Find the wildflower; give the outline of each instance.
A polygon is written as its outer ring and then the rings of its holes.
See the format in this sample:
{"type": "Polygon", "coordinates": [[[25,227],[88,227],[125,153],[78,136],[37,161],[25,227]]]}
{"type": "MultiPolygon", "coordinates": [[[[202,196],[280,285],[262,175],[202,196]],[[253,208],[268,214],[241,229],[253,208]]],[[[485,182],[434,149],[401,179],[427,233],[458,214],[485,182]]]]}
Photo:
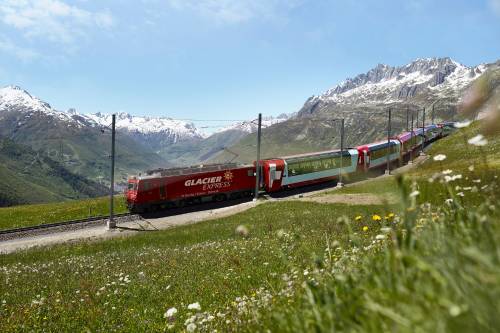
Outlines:
{"type": "Polygon", "coordinates": [[[176,308],[174,307],[170,308],[164,313],[164,318],[171,319],[173,319],[176,313],[178,312],[176,308]]]}
{"type": "Polygon", "coordinates": [[[456,305],[452,305],[449,309],[449,314],[454,317],[458,316],[461,312],[461,311],[460,307],[456,305]]]}
{"type": "Polygon", "coordinates": [[[452,173],[453,171],[449,169],[445,170],[441,173],[444,175],[448,175],[452,173]]]}
{"type": "Polygon", "coordinates": [[[368,231],[368,226],[363,226],[362,230],[365,232],[368,231]]]}
{"type": "Polygon", "coordinates": [[[361,217],[363,216],[359,215],[355,217],[355,221],[359,221],[363,218],[361,217]]]}
{"type": "Polygon", "coordinates": [[[249,233],[249,231],[247,227],[243,225],[239,225],[235,230],[236,234],[245,237],[247,237],[249,233]]]}
{"type": "Polygon", "coordinates": [[[303,271],[303,275],[305,276],[309,275],[309,271],[307,269],[303,271]]]}
{"type": "Polygon", "coordinates": [[[286,235],[286,233],[283,229],[279,229],[277,232],[277,237],[280,239],[285,237],[286,235]]]}
{"type": "Polygon", "coordinates": [[[200,302],[194,302],[196,303],[189,304],[188,307],[189,310],[201,311],[201,307],[199,303],[200,302]]]}
{"type": "Polygon", "coordinates": [[[442,161],[446,159],[446,155],[442,154],[439,154],[433,157],[434,162],[435,161],[442,161]]]}
{"type": "Polygon", "coordinates": [[[464,128],[469,126],[472,122],[473,121],[466,120],[462,122],[457,122],[453,125],[457,128],[464,128]]]}
{"type": "Polygon", "coordinates": [[[474,172],[474,165],[470,165],[468,168],[468,170],[472,172],[473,170],[474,172]]]}
{"type": "Polygon", "coordinates": [[[487,139],[485,139],[483,135],[479,134],[478,135],[468,140],[468,143],[475,146],[484,146],[488,143],[487,139]]]}
{"type": "Polygon", "coordinates": [[[392,229],[389,227],[384,227],[380,229],[383,233],[390,233],[392,229]]]}
{"type": "Polygon", "coordinates": [[[196,324],[192,323],[191,323],[187,325],[186,330],[186,331],[191,333],[195,331],[197,327],[196,324]]]}
{"type": "Polygon", "coordinates": [[[372,216],[372,220],[375,221],[380,221],[381,219],[382,218],[378,215],[376,214],[372,216]]]}
{"type": "Polygon", "coordinates": [[[387,237],[385,235],[379,234],[380,235],[376,235],[375,239],[378,240],[383,240],[387,237]]]}
{"type": "Polygon", "coordinates": [[[448,175],[444,177],[445,182],[449,182],[454,181],[460,179],[462,179],[462,175],[459,174],[459,175],[448,176],[448,175]]]}
{"type": "Polygon", "coordinates": [[[457,196],[464,197],[464,193],[463,192],[459,192],[458,191],[457,196]]]}
{"type": "Polygon", "coordinates": [[[393,213],[389,213],[388,216],[390,218],[394,218],[395,216],[395,214],[393,213]]]}
{"type": "Polygon", "coordinates": [[[421,193],[417,190],[414,191],[409,194],[409,197],[415,197],[419,195],[421,193]]]}

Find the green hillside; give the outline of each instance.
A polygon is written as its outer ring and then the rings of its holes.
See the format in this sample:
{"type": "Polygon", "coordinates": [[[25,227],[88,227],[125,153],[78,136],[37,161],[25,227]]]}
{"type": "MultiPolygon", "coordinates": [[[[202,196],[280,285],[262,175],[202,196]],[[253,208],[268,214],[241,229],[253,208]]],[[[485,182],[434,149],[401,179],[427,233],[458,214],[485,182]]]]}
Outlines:
{"type": "Polygon", "coordinates": [[[59,163],[27,147],[17,144],[10,140],[0,137],[0,178],[2,185],[0,188],[0,206],[6,206],[30,203],[37,203],[94,197],[103,195],[108,191],[107,188],[82,176],[73,173],[59,163]]]}
{"type": "MultiPolygon", "coordinates": [[[[159,151],[159,155],[165,159],[165,160],[178,166],[187,166],[202,163],[211,160],[216,156],[224,152],[224,148],[228,148],[247,135],[244,132],[236,130],[229,130],[220,133],[216,133],[203,140],[195,141],[179,142],[163,148],[159,151]]],[[[225,160],[215,160],[218,162],[225,162],[235,158],[234,154],[229,153],[225,160]]]]}
{"type": "Polygon", "coordinates": [[[497,163],[500,156],[500,138],[498,134],[487,136],[488,144],[479,148],[466,142],[479,133],[479,124],[457,132],[430,147],[428,161],[404,177],[383,177],[334,192],[327,195],[362,194],[364,198],[392,195],[398,197],[397,204],[383,205],[360,201],[350,204],[291,201],[264,203],[241,214],[164,231],[143,233],[129,237],[56,246],[1,256],[0,287],[2,298],[0,324],[5,332],[27,329],[35,331],[159,331],[220,331],[325,332],[338,331],[361,332],[404,332],[427,331],[455,332],[468,331],[495,332],[500,326],[500,212],[497,205],[500,194],[497,163]],[[447,155],[443,161],[436,161],[432,158],[440,154],[447,155]]]}
{"type": "MultiPolygon", "coordinates": [[[[382,139],[387,138],[388,109],[392,109],[392,118],[391,125],[393,135],[407,130],[407,110],[409,115],[409,124],[411,124],[411,115],[414,115],[414,127],[422,126],[422,110],[426,106],[426,114],[425,125],[431,124],[433,118],[435,123],[442,121],[460,120],[461,116],[458,111],[458,98],[431,99],[425,95],[418,95],[406,101],[390,104],[366,106],[329,104],[323,108],[302,109],[296,118],[262,129],[261,157],[265,158],[290,155],[302,153],[340,148],[340,122],[332,120],[345,118],[345,147],[352,147],[382,139]]],[[[256,133],[244,137],[238,142],[229,148],[238,154],[238,161],[247,163],[256,160],[256,133]]],[[[500,65],[494,65],[478,80],[487,85],[490,93],[500,86],[500,65]],[[486,77],[488,82],[484,82],[486,77]]],[[[226,152],[222,152],[213,158],[212,161],[232,159],[234,155],[226,152]]]]}
{"type": "MultiPolygon", "coordinates": [[[[111,136],[108,129],[102,133],[100,129],[88,126],[81,127],[68,124],[41,113],[33,113],[29,118],[25,118],[24,113],[15,111],[2,111],[2,120],[0,124],[0,135],[9,138],[15,142],[29,147],[43,155],[57,161],[72,172],[109,186],[109,169],[111,145],[111,136]]],[[[138,142],[129,136],[117,131],[116,140],[116,182],[121,183],[126,182],[127,175],[137,173],[151,168],[168,165],[169,164],[150,148],[138,142]]]]}

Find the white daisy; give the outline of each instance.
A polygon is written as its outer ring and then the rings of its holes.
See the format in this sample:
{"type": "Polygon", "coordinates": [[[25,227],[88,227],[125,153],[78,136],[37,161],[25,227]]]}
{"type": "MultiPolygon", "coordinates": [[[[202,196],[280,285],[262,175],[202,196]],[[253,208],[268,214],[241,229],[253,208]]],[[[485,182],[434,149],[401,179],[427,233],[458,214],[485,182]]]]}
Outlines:
{"type": "Polygon", "coordinates": [[[486,138],[484,138],[484,136],[480,134],[478,134],[478,135],[468,140],[468,143],[475,146],[485,146],[488,142],[486,138]]]}
{"type": "Polygon", "coordinates": [[[434,162],[435,161],[442,161],[446,159],[446,155],[442,154],[439,154],[433,157],[434,162]]]}

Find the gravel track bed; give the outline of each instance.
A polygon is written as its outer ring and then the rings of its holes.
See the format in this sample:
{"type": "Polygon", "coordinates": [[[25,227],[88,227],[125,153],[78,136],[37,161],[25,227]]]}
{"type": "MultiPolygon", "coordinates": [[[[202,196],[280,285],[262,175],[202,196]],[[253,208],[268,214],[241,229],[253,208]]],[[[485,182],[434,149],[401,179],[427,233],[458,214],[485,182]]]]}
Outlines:
{"type": "MultiPolygon", "coordinates": [[[[101,226],[105,226],[108,220],[106,217],[102,219],[84,222],[50,227],[39,229],[29,230],[6,234],[0,234],[0,242],[18,239],[50,234],[84,229],[87,228],[101,226]]],[[[125,216],[115,217],[114,219],[117,225],[120,224],[137,220],[142,218],[138,215],[129,215],[125,216]]]]}

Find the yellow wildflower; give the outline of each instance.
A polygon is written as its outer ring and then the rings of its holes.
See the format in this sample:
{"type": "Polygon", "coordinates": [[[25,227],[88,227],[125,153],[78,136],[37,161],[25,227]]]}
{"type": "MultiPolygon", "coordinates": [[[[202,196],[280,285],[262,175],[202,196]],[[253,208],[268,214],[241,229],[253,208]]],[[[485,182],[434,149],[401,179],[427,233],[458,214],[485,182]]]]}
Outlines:
{"type": "Polygon", "coordinates": [[[372,216],[373,221],[380,221],[381,219],[382,218],[378,215],[376,214],[372,216]]]}
{"type": "Polygon", "coordinates": [[[365,232],[368,231],[368,226],[363,226],[362,230],[365,232]]]}
{"type": "Polygon", "coordinates": [[[359,215],[355,217],[355,221],[359,221],[363,218],[361,217],[363,216],[359,215]]]}

